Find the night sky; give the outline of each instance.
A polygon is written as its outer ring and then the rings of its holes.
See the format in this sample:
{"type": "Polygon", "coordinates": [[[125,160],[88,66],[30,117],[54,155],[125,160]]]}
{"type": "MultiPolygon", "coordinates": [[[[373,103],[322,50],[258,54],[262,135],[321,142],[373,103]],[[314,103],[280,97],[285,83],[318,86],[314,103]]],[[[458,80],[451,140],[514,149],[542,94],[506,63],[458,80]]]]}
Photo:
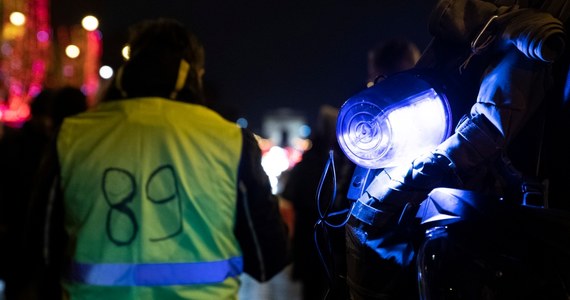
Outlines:
{"type": "Polygon", "coordinates": [[[79,24],[82,17],[87,14],[98,16],[103,37],[103,52],[102,63],[116,68],[121,62],[120,50],[126,40],[127,28],[130,24],[146,18],[171,17],[182,21],[195,31],[204,44],[206,51],[206,80],[211,100],[222,107],[225,115],[234,121],[238,116],[247,118],[251,129],[259,133],[262,118],[266,113],[281,108],[288,108],[305,114],[312,126],[320,105],[329,104],[338,107],[349,97],[365,87],[366,73],[366,53],[373,45],[384,39],[401,36],[412,39],[422,51],[430,40],[427,24],[429,13],[435,4],[436,0],[288,0],[284,1],[240,0],[146,0],[142,1],[120,0],[52,0],[52,26],[79,24]]]}

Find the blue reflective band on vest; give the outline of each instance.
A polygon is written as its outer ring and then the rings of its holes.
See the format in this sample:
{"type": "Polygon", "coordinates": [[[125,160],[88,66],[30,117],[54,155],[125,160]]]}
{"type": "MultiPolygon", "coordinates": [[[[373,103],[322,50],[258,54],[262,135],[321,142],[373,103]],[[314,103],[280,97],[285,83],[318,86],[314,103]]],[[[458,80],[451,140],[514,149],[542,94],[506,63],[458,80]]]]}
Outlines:
{"type": "Polygon", "coordinates": [[[240,256],[221,261],[188,263],[153,263],[137,264],[115,263],[91,264],[80,263],[74,262],[72,266],[71,280],[79,283],[102,286],[159,286],[180,285],[203,284],[221,283],[228,278],[237,276],[243,272],[243,258],[240,256]]]}

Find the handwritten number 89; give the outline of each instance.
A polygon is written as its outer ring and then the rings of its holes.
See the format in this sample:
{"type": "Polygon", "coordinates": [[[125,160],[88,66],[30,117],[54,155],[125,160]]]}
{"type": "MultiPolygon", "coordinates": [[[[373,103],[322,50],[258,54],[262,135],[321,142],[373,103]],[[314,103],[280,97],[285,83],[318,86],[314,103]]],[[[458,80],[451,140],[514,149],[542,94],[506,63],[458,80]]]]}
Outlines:
{"type": "MultiPolygon", "coordinates": [[[[118,246],[123,246],[131,244],[136,237],[140,226],[134,213],[127,205],[134,200],[137,187],[136,181],[133,174],[124,169],[116,168],[108,168],[103,172],[102,189],[105,200],[109,206],[106,221],[106,233],[111,242],[118,246]]],[[[162,223],[166,224],[173,223],[172,213],[177,214],[176,223],[167,227],[172,227],[171,232],[159,237],[149,239],[154,242],[165,240],[174,237],[182,232],[181,202],[178,196],[178,186],[176,176],[174,169],[171,165],[165,165],[156,169],[149,177],[146,183],[146,192],[148,200],[164,209],[166,214],[159,214],[162,223]],[[171,201],[177,201],[168,207],[166,207],[171,201]]]]}

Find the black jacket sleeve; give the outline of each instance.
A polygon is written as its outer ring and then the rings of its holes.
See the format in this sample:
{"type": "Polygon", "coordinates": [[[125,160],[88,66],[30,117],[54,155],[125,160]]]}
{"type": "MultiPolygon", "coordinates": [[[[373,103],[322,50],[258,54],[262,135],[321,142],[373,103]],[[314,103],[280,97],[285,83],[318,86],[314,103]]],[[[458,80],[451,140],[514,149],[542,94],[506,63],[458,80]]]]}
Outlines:
{"type": "Polygon", "coordinates": [[[238,193],[236,226],[234,231],[242,249],[244,260],[244,271],[258,281],[263,282],[270,279],[290,263],[290,245],[287,228],[280,214],[278,200],[272,193],[269,180],[261,165],[261,151],[255,138],[252,133],[243,129],[243,146],[239,171],[238,193]]]}

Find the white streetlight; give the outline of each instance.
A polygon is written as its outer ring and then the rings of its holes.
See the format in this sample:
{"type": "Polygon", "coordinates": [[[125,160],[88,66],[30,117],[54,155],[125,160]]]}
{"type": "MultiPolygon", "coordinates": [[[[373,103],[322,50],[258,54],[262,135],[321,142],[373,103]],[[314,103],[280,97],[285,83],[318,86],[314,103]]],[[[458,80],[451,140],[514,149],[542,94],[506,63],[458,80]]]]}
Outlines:
{"type": "Polygon", "coordinates": [[[114,73],[113,69],[110,66],[104,65],[99,69],[99,74],[101,78],[106,79],[108,79],[112,77],[114,73]]]}
{"type": "Polygon", "coordinates": [[[26,21],[26,17],[23,13],[19,12],[12,12],[9,17],[10,22],[14,25],[16,26],[20,26],[24,25],[26,21]]]}
{"type": "Polygon", "coordinates": [[[80,53],[80,50],[78,46],[71,44],[73,45],[68,45],[65,49],[65,53],[68,57],[73,59],[78,57],[80,53]]]}
{"type": "Polygon", "coordinates": [[[88,15],[83,18],[81,22],[83,28],[88,31],[93,31],[97,29],[99,25],[99,22],[97,18],[91,15],[88,15]]]}

